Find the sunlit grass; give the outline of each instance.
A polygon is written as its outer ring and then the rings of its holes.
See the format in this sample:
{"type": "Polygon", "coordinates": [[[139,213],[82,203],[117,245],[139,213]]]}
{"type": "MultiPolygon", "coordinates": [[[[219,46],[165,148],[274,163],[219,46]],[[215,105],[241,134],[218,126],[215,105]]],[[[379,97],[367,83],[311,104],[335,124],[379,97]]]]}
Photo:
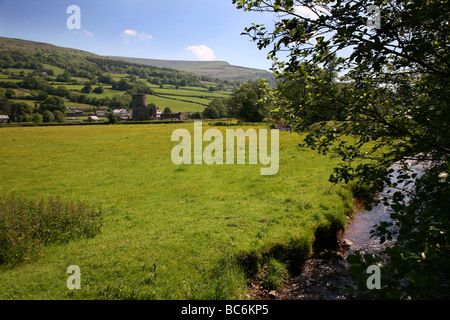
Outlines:
{"type": "MultiPolygon", "coordinates": [[[[58,195],[63,199],[77,199],[94,204],[103,203],[103,226],[101,234],[92,239],[80,239],[61,245],[51,245],[43,248],[46,257],[11,268],[0,268],[0,298],[43,299],[180,299],[245,298],[246,280],[252,267],[260,268],[266,260],[278,266],[268,254],[287,264],[297,258],[291,254],[306,254],[310,252],[316,228],[345,223],[345,214],[352,210],[349,190],[329,184],[328,178],[335,161],[298,146],[302,139],[296,134],[280,132],[280,170],[275,176],[260,176],[261,165],[174,165],[171,160],[171,150],[176,143],[171,141],[171,133],[178,128],[186,128],[193,132],[192,124],[179,124],[6,128],[0,128],[0,192],[14,192],[17,197],[33,199],[58,195]],[[82,290],[70,291],[66,286],[68,265],[80,265],[82,290]]],[[[299,265],[292,264],[290,268],[299,269],[299,265]]],[[[226,127],[217,127],[225,134],[226,127]]]]}

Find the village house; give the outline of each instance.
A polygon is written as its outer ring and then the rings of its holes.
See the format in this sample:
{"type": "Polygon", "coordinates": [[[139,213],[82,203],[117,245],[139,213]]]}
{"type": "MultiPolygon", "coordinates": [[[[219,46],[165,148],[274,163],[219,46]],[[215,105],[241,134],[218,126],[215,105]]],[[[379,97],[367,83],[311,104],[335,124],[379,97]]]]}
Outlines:
{"type": "Polygon", "coordinates": [[[0,123],[8,123],[9,119],[9,116],[7,115],[0,115],[0,123]]]}
{"type": "Polygon", "coordinates": [[[88,115],[90,111],[91,113],[92,111],[91,107],[87,106],[77,106],[76,109],[82,111],[82,112],[84,115],[88,115]]]}
{"type": "Polygon", "coordinates": [[[161,114],[164,113],[158,108],[156,108],[156,119],[160,119],[161,118],[161,114]]]}
{"type": "Polygon", "coordinates": [[[81,116],[83,115],[83,111],[81,110],[75,109],[77,108],[73,109],[71,108],[66,111],[66,116],[70,117],[74,117],[81,116]]]}
{"type": "Polygon", "coordinates": [[[99,117],[105,117],[106,115],[104,110],[97,110],[96,112],[96,116],[99,117]]]}
{"type": "Polygon", "coordinates": [[[125,109],[114,109],[113,112],[116,116],[121,117],[128,117],[129,115],[128,111],[125,109]]]}
{"type": "Polygon", "coordinates": [[[90,115],[87,120],[89,122],[96,122],[101,121],[97,116],[91,115],[90,115]]]}

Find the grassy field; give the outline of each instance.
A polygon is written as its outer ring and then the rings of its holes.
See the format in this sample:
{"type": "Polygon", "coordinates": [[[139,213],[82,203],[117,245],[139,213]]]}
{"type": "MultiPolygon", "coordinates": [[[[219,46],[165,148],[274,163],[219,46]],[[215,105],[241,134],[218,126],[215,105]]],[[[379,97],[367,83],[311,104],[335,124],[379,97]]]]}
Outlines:
{"type": "MultiPolygon", "coordinates": [[[[301,139],[295,134],[280,131],[280,171],[274,176],[260,176],[261,165],[174,165],[171,160],[171,150],[177,143],[171,141],[171,133],[178,128],[186,128],[193,133],[193,123],[178,124],[77,126],[0,128],[0,143],[3,147],[0,157],[0,193],[14,193],[18,197],[37,200],[42,197],[59,196],[63,199],[79,199],[95,204],[102,203],[104,211],[102,232],[94,238],[75,240],[66,244],[54,244],[44,248],[45,257],[13,267],[4,265],[0,267],[0,299],[245,299],[247,281],[250,277],[258,275],[267,280],[271,264],[283,265],[291,273],[299,272],[299,264],[312,249],[315,231],[345,224],[345,215],[353,211],[350,191],[340,186],[333,186],[327,181],[335,161],[298,146],[301,139]],[[66,286],[68,275],[66,270],[72,264],[81,268],[81,290],[69,290],[66,286]]],[[[225,133],[226,127],[216,127],[225,133]]]]}
{"type": "MultiPolygon", "coordinates": [[[[230,96],[230,92],[220,91],[209,91],[208,88],[198,87],[181,87],[177,89],[172,85],[166,85],[162,88],[158,85],[151,84],[144,79],[140,79],[147,82],[147,85],[154,90],[155,95],[147,95],[148,104],[153,103],[162,110],[168,107],[174,112],[190,112],[203,111],[206,106],[213,98],[218,97],[225,98],[230,96]]],[[[77,84],[71,84],[64,82],[59,82],[53,81],[51,85],[54,87],[63,86],[69,90],[81,93],[81,90],[90,79],[71,76],[73,80],[77,80],[77,84]]],[[[110,98],[116,95],[123,95],[124,91],[113,90],[111,85],[102,83],[104,90],[102,94],[97,94],[92,92],[86,96],[93,97],[100,99],[108,97],[110,98]]],[[[28,89],[16,89],[16,96],[14,102],[24,102],[30,105],[34,105],[36,101],[26,100],[19,100],[17,99],[30,94],[28,89]]],[[[95,106],[83,103],[71,102],[66,99],[66,107],[85,106],[89,106],[93,107],[95,106]]],[[[0,74],[0,81],[18,82],[22,79],[10,79],[10,75],[0,74]]],[[[9,68],[8,71],[18,75],[22,70],[27,74],[33,70],[25,69],[9,68]]],[[[115,80],[126,79],[127,74],[111,74],[115,80]]],[[[55,71],[55,75],[49,78],[56,79],[56,74],[60,74],[63,70],[57,67],[51,67],[55,71]]],[[[45,64],[45,68],[50,68],[50,65],[45,64]]],[[[98,84],[93,85],[94,89],[98,84]]]]}
{"type": "Polygon", "coordinates": [[[154,103],[159,109],[163,111],[166,107],[170,108],[172,112],[193,112],[200,111],[200,112],[204,110],[205,106],[200,104],[186,101],[174,100],[178,98],[183,100],[187,98],[179,97],[175,97],[171,96],[170,98],[166,98],[162,96],[154,95],[147,95],[147,104],[154,103]]]}

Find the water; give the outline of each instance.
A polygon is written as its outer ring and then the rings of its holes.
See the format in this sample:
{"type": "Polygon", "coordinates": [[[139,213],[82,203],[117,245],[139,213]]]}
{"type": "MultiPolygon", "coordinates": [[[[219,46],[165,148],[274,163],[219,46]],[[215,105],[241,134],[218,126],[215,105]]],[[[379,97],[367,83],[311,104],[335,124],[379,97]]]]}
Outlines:
{"type": "MultiPolygon", "coordinates": [[[[290,300],[346,300],[355,298],[351,295],[342,293],[344,289],[353,286],[354,279],[348,271],[349,265],[345,258],[350,254],[357,250],[364,254],[368,253],[373,254],[383,250],[394,242],[388,241],[380,243],[379,239],[371,237],[371,231],[375,225],[383,221],[391,221],[389,208],[382,203],[368,211],[364,209],[357,210],[353,218],[350,222],[345,232],[340,238],[340,244],[338,249],[334,250],[327,250],[318,254],[313,255],[305,264],[300,275],[290,280],[288,284],[276,292],[271,292],[268,297],[273,299],[290,300]]],[[[381,198],[399,190],[387,187],[378,197],[381,198]]],[[[420,175],[423,170],[423,168],[416,164],[410,163],[412,171],[420,175]]],[[[393,181],[397,181],[397,177],[399,173],[400,166],[394,163],[393,181]]],[[[404,187],[401,184],[397,187],[404,187]]]]}

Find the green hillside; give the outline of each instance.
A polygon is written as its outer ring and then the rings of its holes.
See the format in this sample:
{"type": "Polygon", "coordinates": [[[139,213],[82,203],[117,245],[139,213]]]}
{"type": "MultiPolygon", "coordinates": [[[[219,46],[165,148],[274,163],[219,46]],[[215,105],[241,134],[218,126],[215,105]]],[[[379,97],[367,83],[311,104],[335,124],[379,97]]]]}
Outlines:
{"type": "Polygon", "coordinates": [[[0,37],[0,114],[6,114],[15,120],[25,118],[30,115],[42,112],[41,104],[48,98],[58,97],[64,100],[64,107],[58,108],[64,113],[65,107],[92,106],[92,111],[101,106],[108,106],[112,109],[117,108],[129,108],[132,94],[142,92],[148,95],[147,102],[155,105],[161,109],[169,108],[174,112],[201,112],[215,97],[226,98],[240,83],[235,81],[222,80],[164,67],[164,68],[133,62],[122,61],[111,59],[81,50],[60,47],[45,43],[0,37]]]}

